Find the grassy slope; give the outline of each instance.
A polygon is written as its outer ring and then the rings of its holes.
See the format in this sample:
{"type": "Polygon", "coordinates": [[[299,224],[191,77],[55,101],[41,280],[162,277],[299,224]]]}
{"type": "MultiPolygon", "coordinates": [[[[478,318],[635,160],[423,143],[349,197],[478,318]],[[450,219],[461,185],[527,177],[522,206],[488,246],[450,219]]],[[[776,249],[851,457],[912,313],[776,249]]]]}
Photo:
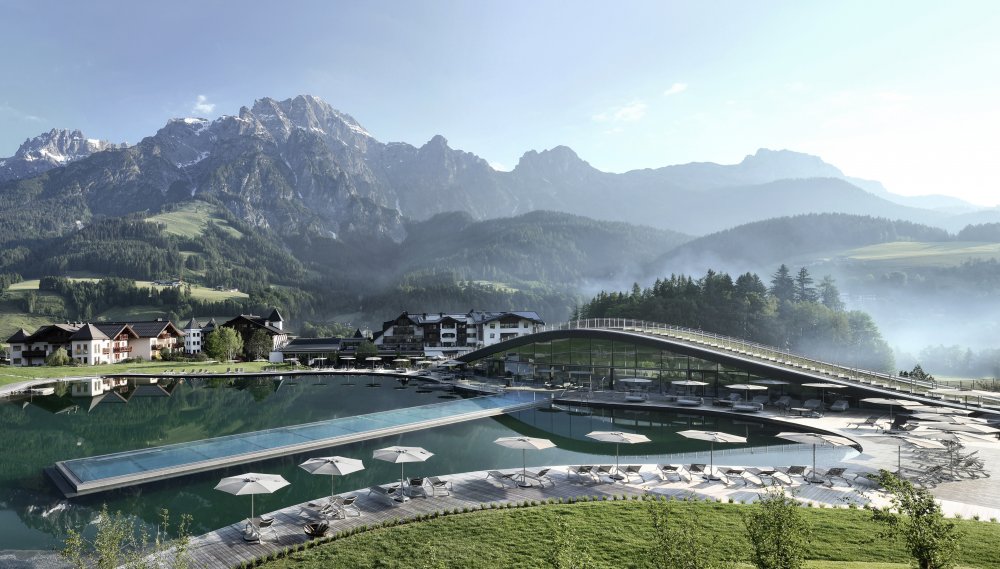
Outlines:
{"type": "Polygon", "coordinates": [[[888,269],[918,266],[954,266],[970,260],[982,260],[1000,257],[1000,243],[962,242],[894,242],[869,246],[840,252],[834,255],[848,260],[880,265],[888,269]]]}
{"type": "MultiPolygon", "coordinates": [[[[483,511],[372,531],[339,540],[265,564],[268,569],[344,567],[476,567],[529,568],[545,566],[559,520],[567,522],[569,540],[583,553],[595,560],[595,567],[652,567],[655,539],[647,503],[645,502],[583,503],[514,510],[483,511]]],[[[810,538],[807,568],[822,569],[837,567],[895,568],[909,567],[902,544],[878,539],[868,513],[862,510],[802,508],[813,533],[810,538]]],[[[673,502],[675,520],[684,519],[684,523],[693,524],[711,556],[720,558],[743,547],[744,531],[740,512],[749,506],[709,503],[673,502]]],[[[1000,550],[993,545],[1000,536],[1000,523],[957,521],[963,531],[959,567],[1000,567],[1000,550]]]]}
{"type": "Polygon", "coordinates": [[[219,216],[215,207],[207,203],[195,201],[186,203],[177,210],[165,213],[161,213],[147,218],[147,221],[166,224],[165,233],[186,237],[193,237],[202,234],[208,222],[212,221],[237,238],[242,234],[219,216]]]}

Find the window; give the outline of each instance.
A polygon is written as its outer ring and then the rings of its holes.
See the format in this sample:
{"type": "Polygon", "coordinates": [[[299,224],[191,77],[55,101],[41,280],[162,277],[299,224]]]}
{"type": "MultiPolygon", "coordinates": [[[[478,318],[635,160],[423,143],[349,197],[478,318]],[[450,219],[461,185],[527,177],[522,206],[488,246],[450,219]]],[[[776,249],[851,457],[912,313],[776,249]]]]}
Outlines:
{"type": "Polygon", "coordinates": [[[495,338],[495,333],[490,333],[490,337],[491,339],[495,338]]]}

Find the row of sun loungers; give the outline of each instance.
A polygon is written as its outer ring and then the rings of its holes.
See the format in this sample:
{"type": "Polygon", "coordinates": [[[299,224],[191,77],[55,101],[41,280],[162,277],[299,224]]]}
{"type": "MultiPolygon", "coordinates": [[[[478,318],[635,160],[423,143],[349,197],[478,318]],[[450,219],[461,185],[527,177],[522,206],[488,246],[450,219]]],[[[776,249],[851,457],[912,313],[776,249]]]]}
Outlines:
{"type": "MultiPolygon", "coordinates": [[[[705,481],[720,482],[726,485],[740,483],[746,486],[792,486],[795,482],[821,484],[831,487],[839,482],[851,487],[862,475],[849,473],[845,468],[836,467],[823,471],[812,472],[809,467],[797,465],[783,468],[765,467],[737,468],[710,468],[704,464],[658,464],[654,473],[656,480],[671,482],[700,482],[705,481]]],[[[643,475],[640,465],[629,465],[618,469],[607,465],[580,465],[568,467],[567,478],[571,481],[583,483],[587,482],[594,483],[623,480],[631,482],[634,476],[640,483],[649,481],[643,475]]]]}

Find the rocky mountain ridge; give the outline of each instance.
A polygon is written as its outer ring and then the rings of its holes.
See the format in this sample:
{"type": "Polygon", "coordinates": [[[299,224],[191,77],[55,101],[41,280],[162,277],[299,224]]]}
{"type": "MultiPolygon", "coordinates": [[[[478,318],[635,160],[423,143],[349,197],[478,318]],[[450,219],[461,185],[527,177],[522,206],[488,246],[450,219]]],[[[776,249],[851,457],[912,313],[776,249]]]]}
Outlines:
{"type": "Polygon", "coordinates": [[[13,156],[0,159],[0,182],[34,176],[49,170],[87,157],[95,153],[110,149],[125,148],[126,144],[116,144],[101,140],[87,138],[80,130],[53,129],[30,139],[24,141],[13,156]]]}
{"type": "Polygon", "coordinates": [[[57,146],[65,163],[29,184],[26,177],[0,185],[1,202],[16,206],[40,199],[82,200],[78,217],[148,211],[201,195],[212,196],[243,221],[285,236],[314,235],[347,239],[387,239],[399,243],[406,237],[405,219],[423,220],[444,212],[462,211],[482,220],[545,209],[613,221],[625,221],[697,235],[775,216],[825,212],[855,213],[944,225],[949,214],[893,203],[877,182],[854,179],[814,156],[788,151],[759,150],[736,165],[694,163],[615,174],[598,171],[568,147],[526,152],[511,172],[498,172],[477,155],[452,148],[440,134],[418,148],[406,143],[377,141],[357,120],[313,96],[303,95],[281,101],[267,98],[217,119],[186,118],[171,120],[155,134],[128,148],[113,148],[83,156],[89,145],[57,146]],[[740,207],[719,207],[738,202],[740,207]]]}

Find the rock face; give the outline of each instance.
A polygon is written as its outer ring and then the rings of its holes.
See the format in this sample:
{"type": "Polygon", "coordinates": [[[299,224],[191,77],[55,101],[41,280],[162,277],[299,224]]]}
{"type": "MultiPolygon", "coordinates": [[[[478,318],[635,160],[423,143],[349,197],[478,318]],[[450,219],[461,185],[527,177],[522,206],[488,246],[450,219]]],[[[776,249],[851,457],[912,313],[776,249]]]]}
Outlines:
{"type": "Polygon", "coordinates": [[[108,149],[124,147],[125,145],[116,145],[110,142],[87,138],[78,130],[53,129],[24,142],[18,149],[14,156],[0,160],[0,182],[30,177],[108,149]]]}
{"type": "Polygon", "coordinates": [[[443,212],[462,211],[480,220],[546,209],[603,219],[643,224],[698,235],[738,224],[783,215],[820,212],[857,213],[935,223],[944,213],[906,207],[877,196],[880,184],[846,177],[840,170],[817,157],[789,151],[760,150],[735,165],[695,163],[614,174],[598,171],[565,146],[525,153],[512,172],[498,172],[479,156],[451,148],[440,134],[421,146],[379,142],[354,119],[315,97],[304,95],[285,100],[261,99],[232,117],[174,119],[132,148],[85,139],[79,132],[53,131],[25,143],[16,156],[0,162],[0,199],[10,205],[48,199],[51,203],[72,204],[78,219],[93,215],[120,215],[202,196],[215,199],[244,221],[286,236],[315,235],[402,241],[406,235],[404,219],[424,220],[443,212]],[[740,208],[719,208],[727,200],[740,202],[740,208]],[[27,178],[44,174],[28,185],[27,178]]]}

